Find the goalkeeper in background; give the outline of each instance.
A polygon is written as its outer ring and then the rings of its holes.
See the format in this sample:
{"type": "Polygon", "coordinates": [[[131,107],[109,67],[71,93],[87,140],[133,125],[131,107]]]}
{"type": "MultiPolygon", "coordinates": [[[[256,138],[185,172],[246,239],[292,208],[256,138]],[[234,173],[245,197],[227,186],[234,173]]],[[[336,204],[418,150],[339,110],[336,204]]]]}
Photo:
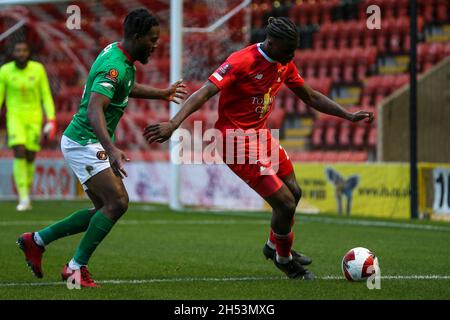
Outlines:
{"type": "Polygon", "coordinates": [[[28,44],[24,41],[20,41],[14,44],[13,55],[13,61],[5,64],[0,68],[0,109],[5,99],[7,110],[6,117],[7,121],[8,147],[12,148],[14,153],[13,172],[14,179],[19,196],[18,211],[31,210],[30,191],[32,186],[35,169],[34,163],[36,152],[40,150],[40,141],[43,118],[42,105],[44,106],[47,121],[44,127],[44,133],[49,140],[54,140],[56,133],[55,108],[47,76],[44,66],[38,62],[30,60],[31,52],[28,44]]]}

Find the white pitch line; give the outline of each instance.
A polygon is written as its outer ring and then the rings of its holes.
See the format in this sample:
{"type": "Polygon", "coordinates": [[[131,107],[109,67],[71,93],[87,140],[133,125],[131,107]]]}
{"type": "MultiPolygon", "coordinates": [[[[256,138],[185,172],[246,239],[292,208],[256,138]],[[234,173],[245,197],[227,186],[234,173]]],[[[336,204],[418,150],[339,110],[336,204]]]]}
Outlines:
{"type": "Polygon", "coordinates": [[[380,221],[363,220],[355,219],[341,219],[337,218],[317,217],[303,216],[299,218],[300,222],[302,220],[306,222],[313,222],[329,224],[348,225],[375,227],[399,228],[404,229],[428,230],[435,231],[443,231],[450,232],[450,227],[445,226],[429,225],[396,222],[380,221]]]}
{"type": "MultiPolygon", "coordinates": [[[[123,225],[139,225],[144,224],[167,225],[222,225],[245,224],[253,224],[257,225],[264,224],[264,225],[269,222],[266,220],[162,220],[157,219],[153,220],[122,220],[117,223],[123,225]]],[[[0,221],[0,227],[18,226],[27,225],[45,225],[54,223],[56,221],[45,221],[31,220],[29,221],[0,221]]]]}
{"type": "MultiPolygon", "coordinates": [[[[277,280],[288,281],[288,279],[284,277],[235,277],[221,278],[191,277],[184,278],[171,278],[149,279],[140,279],[121,280],[117,279],[103,280],[95,281],[100,284],[141,284],[164,283],[191,282],[227,282],[250,281],[270,281],[277,280]]],[[[381,280],[450,280],[450,275],[389,275],[387,276],[381,276],[381,280]]],[[[22,282],[0,283],[0,287],[11,287],[40,286],[54,286],[65,285],[65,282],[59,281],[61,282],[22,282]]],[[[318,280],[344,280],[343,276],[324,276],[316,278],[318,280]]]]}

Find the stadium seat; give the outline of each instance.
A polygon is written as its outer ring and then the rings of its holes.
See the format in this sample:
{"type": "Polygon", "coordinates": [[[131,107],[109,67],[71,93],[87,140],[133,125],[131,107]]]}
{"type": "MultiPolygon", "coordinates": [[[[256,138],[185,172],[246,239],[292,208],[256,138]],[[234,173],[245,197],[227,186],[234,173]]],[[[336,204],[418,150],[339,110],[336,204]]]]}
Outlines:
{"type": "Polygon", "coordinates": [[[324,141],[325,143],[325,147],[328,149],[333,149],[337,146],[337,142],[338,134],[337,136],[338,130],[338,121],[330,118],[327,122],[325,132],[325,137],[324,141]]]}
{"type": "Polygon", "coordinates": [[[436,21],[442,23],[448,22],[449,18],[448,11],[449,7],[449,3],[448,0],[437,0],[436,7],[436,21]]]}
{"type": "Polygon", "coordinates": [[[328,1],[323,1],[319,3],[319,9],[318,9],[321,15],[321,19],[320,19],[322,24],[326,23],[331,21],[331,12],[333,8],[339,4],[339,0],[330,0],[328,1]]]}
{"type": "Polygon", "coordinates": [[[361,35],[363,35],[364,31],[365,28],[366,30],[366,26],[364,22],[360,20],[355,20],[357,21],[348,21],[347,24],[350,31],[349,36],[349,47],[351,48],[360,47],[361,43],[361,35]]]}
{"type": "Polygon", "coordinates": [[[339,157],[339,152],[333,151],[326,151],[328,152],[324,152],[321,161],[325,162],[334,163],[338,161],[339,157]]]}
{"type": "Polygon", "coordinates": [[[341,123],[339,133],[338,144],[340,149],[346,149],[350,147],[351,129],[351,124],[347,121],[341,123]]]}
{"type": "Polygon", "coordinates": [[[367,161],[368,157],[368,153],[365,151],[355,151],[357,152],[353,152],[352,155],[351,160],[355,162],[360,162],[367,161]]]}
{"type": "Polygon", "coordinates": [[[409,2],[409,0],[397,0],[396,2],[395,0],[397,15],[395,15],[399,18],[406,17],[408,16],[409,2]]]}
{"type": "Polygon", "coordinates": [[[376,148],[377,142],[377,129],[375,125],[374,124],[370,127],[368,135],[368,147],[374,149],[376,148]]]}
{"type": "Polygon", "coordinates": [[[323,144],[324,126],[325,124],[319,120],[316,120],[314,124],[312,133],[311,142],[313,148],[315,149],[319,149],[323,147],[324,146],[323,144]]]}
{"type": "Polygon", "coordinates": [[[433,22],[434,16],[433,12],[434,10],[434,0],[419,0],[418,3],[420,15],[424,18],[425,22],[425,23],[429,23],[433,22]]]}
{"type": "Polygon", "coordinates": [[[365,143],[364,139],[365,139],[366,130],[366,126],[363,124],[358,123],[355,127],[353,135],[353,139],[352,144],[354,148],[359,150],[363,149],[365,143]]]}

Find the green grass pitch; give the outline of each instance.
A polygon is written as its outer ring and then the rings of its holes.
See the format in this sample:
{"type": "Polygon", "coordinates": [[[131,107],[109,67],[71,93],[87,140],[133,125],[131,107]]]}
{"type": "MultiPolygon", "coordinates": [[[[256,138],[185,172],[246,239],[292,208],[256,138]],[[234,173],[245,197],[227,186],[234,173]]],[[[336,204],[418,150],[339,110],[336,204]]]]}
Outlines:
{"type": "Polygon", "coordinates": [[[14,242],[22,232],[34,231],[79,209],[89,206],[88,202],[72,201],[36,201],[31,212],[17,213],[13,202],[0,202],[0,299],[290,299],[294,300],[309,299],[450,299],[450,225],[445,223],[387,221],[371,219],[342,218],[324,215],[296,215],[294,247],[314,258],[310,268],[318,278],[310,282],[285,279],[270,261],[265,260],[262,254],[262,247],[268,236],[270,215],[263,212],[171,212],[166,206],[131,204],[129,210],[95,252],[89,266],[94,278],[102,287],[93,289],[69,290],[60,279],[60,269],[72,256],[82,235],[61,239],[48,246],[43,259],[44,279],[35,279],[26,266],[23,255],[14,242]],[[349,283],[341,276],[340,262],[346,251],[357,246],[368,247],[378,256],[381,270],[381,289],[368,290],[366,283],[349,283]]]}

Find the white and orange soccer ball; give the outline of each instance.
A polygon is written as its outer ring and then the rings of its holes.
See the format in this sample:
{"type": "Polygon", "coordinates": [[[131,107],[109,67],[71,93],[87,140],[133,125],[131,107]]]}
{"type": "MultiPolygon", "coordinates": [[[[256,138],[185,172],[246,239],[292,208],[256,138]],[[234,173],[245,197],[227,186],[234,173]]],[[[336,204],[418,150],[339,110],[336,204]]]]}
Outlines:
{"type": "Polygon", "coordinates": [[[370,276],[376,273],[379,269],[378,258],[369,250],[365,248],[361,247],[357,247],[348,251],[344,256],[342,260],[342,270],[343,274],[348,281],[363,281],[367,280],[370,276]]]}

